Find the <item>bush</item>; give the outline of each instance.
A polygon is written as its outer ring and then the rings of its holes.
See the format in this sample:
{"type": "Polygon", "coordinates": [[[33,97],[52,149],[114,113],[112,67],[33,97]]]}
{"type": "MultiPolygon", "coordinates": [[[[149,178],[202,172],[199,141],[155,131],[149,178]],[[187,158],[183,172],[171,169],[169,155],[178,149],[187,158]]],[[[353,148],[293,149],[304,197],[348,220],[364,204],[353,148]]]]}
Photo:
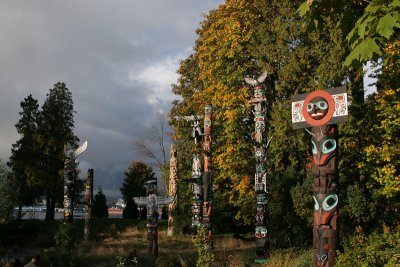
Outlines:
{"type": "Polygon", "coordinates": [[[198,256],[196,264],[196,267],[210,267],[213,262],[215,257],[213,252],[212,247],[211,241],[207,239],[208,234],[208,230],[205,226],[201,226],[197,228],[197,234],[193,239],[193,241],[196,247],[198,256]]]}
{"type": "Polygon", "coordinates": [[[134,200],[128,200],[124,209],[123,210],[123,218],[126,219],[137,219],[139,215],[138,206],[132,201],[134,200]]]}
{"type": "Polygon", "coordinates": [[[75,224],[71,224],[61,223],[58,229],[55,234],[54,239],[56,243],[56,245],[65,251],[71,250],[74,247],[80,242],[82,235],[79,230],[78,228],[75,224]]]}
{"type": "Polygon", "coordinates": [[[344,253],[338,253],[337,261],[335,266],[339,267],[358,266],[398,266],[400,263],[400,229],[396,229],[387,233],[373,232],[367,236],[364,233],[362,227],[357,227],[355,235],[351,236],[348,241],[344,243],[344,253]]]}

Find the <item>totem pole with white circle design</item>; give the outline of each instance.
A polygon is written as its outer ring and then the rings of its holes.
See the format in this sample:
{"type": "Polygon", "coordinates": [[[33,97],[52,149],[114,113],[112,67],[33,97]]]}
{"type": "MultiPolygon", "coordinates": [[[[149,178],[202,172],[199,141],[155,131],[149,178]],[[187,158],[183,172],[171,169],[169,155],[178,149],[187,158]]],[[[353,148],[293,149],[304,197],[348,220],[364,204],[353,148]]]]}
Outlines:
{"type": "Polygon", "coordinates": [[[297,95],[292,98],[292,125],[294,129],[305,128],[311,136],[312,153],[313,161],[312,165],[313,183],[314,218],[313,237],[313,258],[314,266],[323,266],[330,267],[334,266],[336,252],[338,240],[337,220],[339,199],[338,196],[339,183],[338,174],[338,130],[337,123],[346,122],[348,117],[348,103],[347,99],[346,86],[342,86],[325,90],[320,90],[305,94],[297,95]],[[310,126],[312,130],[307,130],[310,126]]]}

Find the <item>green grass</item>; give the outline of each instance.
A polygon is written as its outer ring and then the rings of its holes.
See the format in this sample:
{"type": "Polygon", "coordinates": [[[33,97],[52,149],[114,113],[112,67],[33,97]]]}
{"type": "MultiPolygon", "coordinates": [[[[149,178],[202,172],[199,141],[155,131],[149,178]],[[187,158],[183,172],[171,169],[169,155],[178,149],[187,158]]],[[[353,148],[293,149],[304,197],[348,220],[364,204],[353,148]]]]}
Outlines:
{"type": "MultiPolygon", "coordinates": [[[[125,266],[157,266],[190,267],[195,266],[197,258],[191,236],[179,234],[172,237],[166,237],[166,221],[159,222],[159,257],[155,259],[146,255],[147,240],[146,235],[146,227],[144,221],[121,219],[96,219],[93,225],[94,235],[92,240],[87,243],[83,243],[83,232],[84,220],[75,220],[74,222],[80,231],[82,240],[72,251],[47,250],[55,246],[54,235],[60,222],[30,221],[22,221],[0,226],[0,253],[4,254],[11,249],[35,249],[40,251],[43,259],[41,266],[76,266],[95,266],[101,267],[116,266],[120,267],[125,266]]],[[[254,262],[255,256],[255,242],[235,238],[231,235],[224,234],[214,236],[214,245],[215,259],[213,265],[219,267],[263,266],[296,267],[311,266],[311,260],[312,250],[306,249],[273,250],[269,263],[259,264],[254,262]]]]}

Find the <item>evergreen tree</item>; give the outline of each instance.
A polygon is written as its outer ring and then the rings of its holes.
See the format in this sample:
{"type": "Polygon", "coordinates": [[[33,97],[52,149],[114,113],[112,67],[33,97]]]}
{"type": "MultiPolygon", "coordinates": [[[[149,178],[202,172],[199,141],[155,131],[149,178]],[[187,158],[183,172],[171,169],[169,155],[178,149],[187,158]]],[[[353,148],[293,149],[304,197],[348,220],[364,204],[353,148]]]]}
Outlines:
{"type": "Polygon", "coordinates": [[[14,182],[11,178],[11,174],[7,171],[6,167],[0,159],[0,225],[11,221],[13,218],[14,205],[16,204],[16,193],[14,187],[14,182]]]}
{"type": "Polygon", "coordinates": [[[74,123],[74,113],[72,95],[64,83],[57,83],[49,92],[45,101],[42,107],[42,118],[38,128],[40,136],[41,146],[41,156],[40,160],[42,164],[41,169],[42,172],[40,176],[43,188],[45,192],[47,206],[46,215],[46,220],[54,220],[54,210],[56,202],[62,203],[63,189],[64,146],[68,144],[76,146],[78,139],[73,133],[74,123]]]}
{"type": "Polygon", "coordinates": [[[17,132],[22,136],[12,147],[11,152],[12,154],[7,165],[12,168],[13,175],[15,178],[16,190],[18,197],[18,205],[19,207],[18,218],[21,219],[21,208],[23,204],[32,204],[37,198],[43,194],[38,183],[38,169],[40,166],[38,161],[39,155],[38,151],[39,145],[38,133],[37,129],[40,118],[40,112],[38,109],[39,105],[36,99],[34,99],[31,94],[20,103],[22,109],[19,113],[20,119],[16,125],[17,132]]]}
{"type": "Polygon", "coordinates": [[[106,197],[102,191],[102,189],[100,188],[97,193],[94,197],[94,201],[92,210],[92,214],[94,218],[108,218],[108,208],[106,200],[106,197]]]}
{"type": "Polygon", "coordinates": [[[146,191],[143,185],[147,181],[152,179],[156,179],[151,167],[140,161],[132,161],[129,166],[127,171],[124,173],[125,177],[122,186],[120,190],[124,200],[127,205],[124,209],[123,214],[124,218],[138,218],[137,205],[133,201],[133,197],[138,197],[146,195],[146,191]]]}

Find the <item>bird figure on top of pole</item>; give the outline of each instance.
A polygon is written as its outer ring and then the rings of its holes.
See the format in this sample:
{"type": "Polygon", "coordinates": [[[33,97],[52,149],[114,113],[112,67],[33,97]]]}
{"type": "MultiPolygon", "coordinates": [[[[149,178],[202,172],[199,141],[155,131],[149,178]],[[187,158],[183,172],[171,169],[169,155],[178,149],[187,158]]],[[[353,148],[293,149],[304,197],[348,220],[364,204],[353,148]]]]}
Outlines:
{"type": "Polygon", "coordinates": [[[255,262],[259,263],[263,263],[268,261],[270,257],[270,248],[269,213],[268,205],[269,197],[267,178],[267,150],[269,142],[267,142],[266,131],[267,103],[264,82],[267,77],[267,73],[265,71],[256,79],[245,77],[246,83],[250,85],[253,93],[253,98],[248,102],[254,106],[253,115],[254,113],[255,129],[253,135],[253,143],[255,148],[256,166],[255,180],[256,202],[256,213],[255,217],[256,221],[255,233],[256,247],[256,257],[255,262]]]}
{"type": "Polygon", "coordinates": [[[85,152],[88,146],[88,141],[86,141],[76,149],[72,148],[71,145],[67,145],[64,150],[64,197],[64,209],[63,207],[64,220],[69,223],[73,223],[73,208],[74,210],[73,203],[73,185],[74,181],[75,173],[77,166],[76,160],[81,154],[85,152]]]}

